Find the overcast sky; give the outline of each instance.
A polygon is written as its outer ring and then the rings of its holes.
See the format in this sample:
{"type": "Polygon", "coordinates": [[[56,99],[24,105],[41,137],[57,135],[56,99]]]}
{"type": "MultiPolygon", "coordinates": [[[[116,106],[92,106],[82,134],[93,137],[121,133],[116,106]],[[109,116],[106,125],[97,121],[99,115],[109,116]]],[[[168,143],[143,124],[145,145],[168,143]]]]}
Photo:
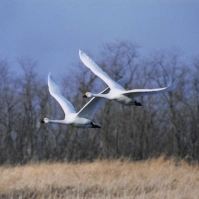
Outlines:
{"type": "Polygon", "coordinates": [[[78,50],[81,49],[86,52],[91,52],[96,56],[100,51],[101,46],[106,43],[114,42],[116,40],[127,40],[132,41],[143,47],[140,52],[147,53],[155,50],[162,49],[179,48],[188,57],[199,55],[199,1],[195,0],[160,0],[156,1],[150,0],[93,0],[33,0],[0,0],[0,59],[6,59],[15,70],[19,70],[16,63],[17,57],[28,56],[38,61],[38,68],[42,71],[41,73],[47,75],[49,71],[57,75],[67,73],[67,69],[74,63],[79,62],[78,50]]]}

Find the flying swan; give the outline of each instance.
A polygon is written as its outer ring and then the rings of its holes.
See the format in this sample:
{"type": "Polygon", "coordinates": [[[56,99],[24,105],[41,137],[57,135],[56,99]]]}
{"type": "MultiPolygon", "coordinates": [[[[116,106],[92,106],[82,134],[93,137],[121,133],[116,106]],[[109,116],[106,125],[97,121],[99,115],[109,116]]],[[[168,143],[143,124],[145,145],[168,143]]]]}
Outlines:
{"type": "MultiPolygon", "coordinates": [[[[49,73],[48,78],[48,85],[50,94],[56,99],[62,108],[65,114],[65,116],[64,120],[53,120],[46,118],[45,118],[40,122],[45,123],[54,123],[69,124],[76,127],[87,128],[101,128],[101,126],[92,122],[93,117],[96,112],[100,107],[106,100],[107,99],[101,98],[93,98],[78,112],[77,113],[74,107],[62,94],[59,86],[56,84],[51,75],[51,73],[49,73]]],[[[118,83],[123,84],[125,84],[127,80],[126,77],[119,80],[118,83]]],[[[106,89],[101,92],[101,94],[104,94],[110,91],[110,89],[108,86],[106,89]]]]}
{"type": "Polygon", "coordinates": [[[147,95],[156,94],[169,91],[173,88],[173,83],[172,83],[168,86],[163,88],[149,89],[135,89],[127,91],[119,84],[110,78],[94,61],[88,56],[83,52],[79,49],[79,55],[81,60],[85,65],[87,67],[96,75],[100,78],[108,85],[110,89],[110,93],[104,93],[96,94],[89,92],[85,93],[83,97],[87,98],[88,97],[107,98],[105,99],[114,100],[125,105],[129,105],[142,106],[141,102],[136,102],[135,97],[147,95]]]}

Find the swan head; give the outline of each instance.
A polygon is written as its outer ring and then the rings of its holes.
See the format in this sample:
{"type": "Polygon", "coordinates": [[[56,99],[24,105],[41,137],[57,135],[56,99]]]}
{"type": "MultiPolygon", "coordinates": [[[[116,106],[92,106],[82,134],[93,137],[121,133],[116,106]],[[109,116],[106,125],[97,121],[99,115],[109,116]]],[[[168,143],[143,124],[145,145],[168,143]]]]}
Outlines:
{"type": "Polygon", "coordinates": [[[84,98],[88,98],[93,97],[93,94],[90,92],[88,92],[83,95],[84,98]]]}
{"type": "Polygon", "coordinates": [[[41,123],[49,123],[51,121],[47,118],[45,118],[41,120],[41,123]]]}

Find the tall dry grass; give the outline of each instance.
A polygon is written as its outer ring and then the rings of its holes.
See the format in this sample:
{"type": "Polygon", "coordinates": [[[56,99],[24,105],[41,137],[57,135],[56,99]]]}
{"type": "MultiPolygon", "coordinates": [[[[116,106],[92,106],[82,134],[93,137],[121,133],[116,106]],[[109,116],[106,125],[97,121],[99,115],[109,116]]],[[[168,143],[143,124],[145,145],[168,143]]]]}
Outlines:
{"type": "Polygon", "coordinates": [[[97,161],[90,163],[81,163],[77,164],[63,163],[51,163],[31,164],[23,166],[8,167],[4,166],[0,167],[0,198],[29,198],[42,199],[46,198],[51,199],[63,198],[76,199],[90,198],[97,199],[103,198],[144,199],[162,199],[173,199],[177,198],[184,199],[199,199],[199,165],[191,166],[182,161],[177,163],[173,160],[164,160],[164,158],[158,158],[145,161],[134,162],[128,161],[97,161]]]}

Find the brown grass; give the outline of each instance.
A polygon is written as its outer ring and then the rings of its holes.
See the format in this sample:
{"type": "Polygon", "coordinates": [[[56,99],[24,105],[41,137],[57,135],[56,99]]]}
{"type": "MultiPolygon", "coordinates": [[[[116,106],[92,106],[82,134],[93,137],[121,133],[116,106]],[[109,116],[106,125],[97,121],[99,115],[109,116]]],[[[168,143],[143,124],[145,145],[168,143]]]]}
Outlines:
{"type": "Polygon", "coordinates": [[[96,199],[105,198],[116,199],[120,198],[127,199],[178,199],[199,199],[199,166],[191,166],[182,161],[176,165],[175,161],[170,159],[166,161],[162,158],[149,160],[137,162],[123,161],[96,161],[92,163],[68,164],[70,163],[51,163],[31,164],[23,166],[9,167],[4,166],[0,167],[0,198],[19,198],[52,199],[63,198],[76,199],[91,198],[96,199]]]}

